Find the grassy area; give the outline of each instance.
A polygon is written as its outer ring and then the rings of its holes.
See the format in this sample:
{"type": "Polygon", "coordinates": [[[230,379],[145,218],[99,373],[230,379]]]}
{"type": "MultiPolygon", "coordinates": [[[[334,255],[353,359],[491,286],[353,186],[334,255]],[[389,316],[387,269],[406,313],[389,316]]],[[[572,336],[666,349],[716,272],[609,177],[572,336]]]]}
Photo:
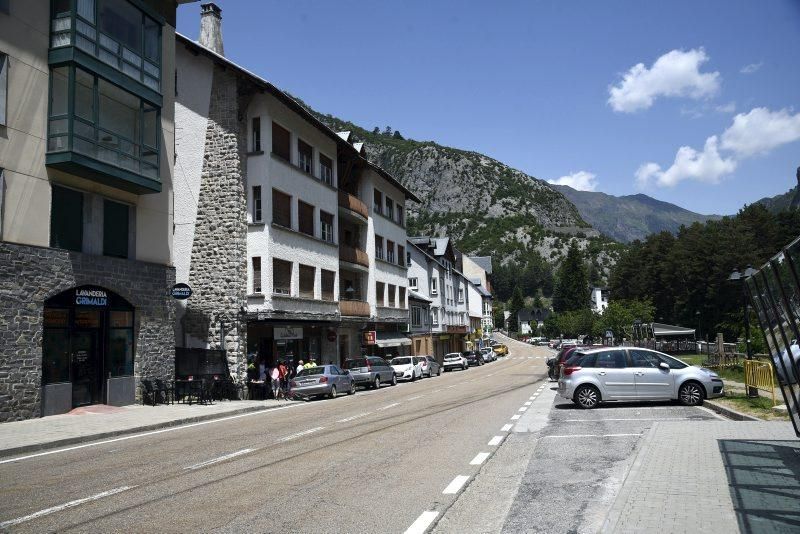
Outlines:
{"type": "MultiPolygon", "coordinates": [[[[788,415],[777,414],[773,409],[772,397],[763,392],[759,392],[761,396],[754,398],[747,397],[745,393],[728,391],[724,397],[713,400],[739,412],[758,417],[762,419],[768,419],[789,420],[788,415]]],[[[781,399],[776,397],[779,404],[781,399]]],[[[780,394],[776,390],[776,395],[780,394]]]]}
{"type": "MultiPolygon", "coordinates": [[[[743,366],[732,366],[734,367],[714,368],[713,370],[718,373],[723,380],[730,380],[740,382],[745,382],[744,371],[743,366]]],[[[678,355],[677,357],[681,360],[690,365],[703,366],[703,364],[706,360],[707,356],[703,354],[678,355]]]]}

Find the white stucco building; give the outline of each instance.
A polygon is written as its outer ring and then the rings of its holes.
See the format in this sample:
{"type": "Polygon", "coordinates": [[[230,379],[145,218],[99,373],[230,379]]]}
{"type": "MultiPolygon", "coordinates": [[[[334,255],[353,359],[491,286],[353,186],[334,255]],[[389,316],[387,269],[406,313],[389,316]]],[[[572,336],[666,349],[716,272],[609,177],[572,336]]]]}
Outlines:
{"type": "Polygon", "coordinates": [[[592,308],[596,313],[601,313],[608,307],[609,297],[609,290],[606,288],[598,288],[596,287],[591,289],[591,302],[592,308]]]}

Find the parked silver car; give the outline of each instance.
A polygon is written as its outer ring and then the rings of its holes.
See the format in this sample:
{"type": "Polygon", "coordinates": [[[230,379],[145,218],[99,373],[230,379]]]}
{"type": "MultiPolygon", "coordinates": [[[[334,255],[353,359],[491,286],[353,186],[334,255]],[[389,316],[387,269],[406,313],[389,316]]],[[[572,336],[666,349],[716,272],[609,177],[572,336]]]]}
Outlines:
{"type": "Polygon", "coordinates": [[[488,363],[497,360],[497,356],[493,349],[489,347],[484,348],[480,349],[480,354],[482,355],[484,363],[488,363]]]}
{"type": "Polygon", "coordinates": [[[443,367],[445,371],[450,371],[454,369],[460,369],[464,370],[468,368],[469,364],[466,358],[459,351],[454,353],[447,353],[444,357],[443,367]]]}
{"type": "Polygon", "coordinates": [[[678,359],[656,351],[640,348],[601,348],[597,349],[579,349],[563,364],[558,383],[559,395],[574,402],[583,409],[595,408],[600,402],[613,401],[653,401],[678,400],[687,406],[701,405],[704,399],[718,397],[724,395],[724,385],[720,377],[711,370],[686,364],[678,359]]]}
{"type": "Polygon", "coordinates": [[[382,383],[388,383],[394,386],[397,382],[394,370],[384,359],[376,356],[367,356],[363,357],[353,358],[345,360],[344,366],[349,372],[355,381],[357,386],[364,386],[378,389],[382,383]]]}
{"type": "Polygon", "coordinates": [[[423,374],[426,376],[431,377],[435,375],[440,376],[442,371],[441,365],[433,356],[429,355],[419,356],[422,361],[423,369],[423,374]]]}
{"type": "Polygon", "coordinates": [[[355,394],[356,389],[355,381],[348,371],[341,370],[337,365],[321,365],[301,370],[290,382],[291,393],[296,397],[305,399],[318,396],[327,396],[334,399],[339,393],[355,394]]]}

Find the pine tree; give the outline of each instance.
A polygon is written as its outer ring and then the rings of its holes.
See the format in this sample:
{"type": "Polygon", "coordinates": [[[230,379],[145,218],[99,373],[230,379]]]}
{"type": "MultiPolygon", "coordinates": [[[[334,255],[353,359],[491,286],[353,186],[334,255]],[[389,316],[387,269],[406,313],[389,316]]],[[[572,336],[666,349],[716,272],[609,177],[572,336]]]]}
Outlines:
{"type": "Polygon", "coordinates": [[[517,316],[519,312],[524,306],[524,298],[521,290],[519,286],[515,286],[511,299],[507,305],[507,309],[510,313],[509,321],[510,325],[509,330],[516,331],[518,327],[518,321],[517,316]]]}
{"type": "Polygon", "coordinates": [[[372,133],[376,135],[379,135],[380,133],[380,129],[377,125],[373,130],[372,133]]]}
{"type": "Polygon", "coordinates": [[[574,239],[570,244],[565,258],[559,268],[556,285],[553,296],[553,307],[556,312],[575,311],[589,308],[589,291],[587,275],[582,255],[574,239]]]}

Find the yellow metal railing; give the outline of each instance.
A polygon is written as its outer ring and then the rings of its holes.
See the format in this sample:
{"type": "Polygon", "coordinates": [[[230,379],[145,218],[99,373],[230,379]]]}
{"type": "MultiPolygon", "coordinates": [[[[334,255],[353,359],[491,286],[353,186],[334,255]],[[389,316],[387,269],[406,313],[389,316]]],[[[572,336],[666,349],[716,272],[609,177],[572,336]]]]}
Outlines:
{"type": "Polygon", "coordinates": [[[761,360],[744,360],[745,383],[748,387],[752,387],[764,391],[768,392],[772,395],[773,406],[776,405],[775,393],[774,372],[772,363],[761,360]]]}

